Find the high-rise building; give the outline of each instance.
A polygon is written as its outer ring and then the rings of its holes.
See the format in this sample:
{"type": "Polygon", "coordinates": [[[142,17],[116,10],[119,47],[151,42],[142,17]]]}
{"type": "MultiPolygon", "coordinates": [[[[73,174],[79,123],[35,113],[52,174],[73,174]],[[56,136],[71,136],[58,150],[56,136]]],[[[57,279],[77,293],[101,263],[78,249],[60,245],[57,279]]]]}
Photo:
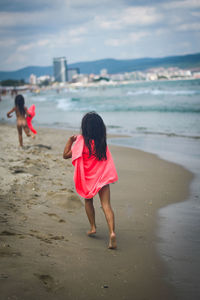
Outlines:
{"type": "Polygon", "coordinates": [[[65,57],[57,57],[59,58],[55,58],[53,59],[54,75],[55,81],[60,82],[66,82],[68,80],[67,75],[67,62],[65,57]]]}
{"type": "Polygon", "coordinates": [[[31,74],[29,78],[29,83],[33,85],[36,85],[37,81],[37,77],[33,74],[31,74]]]}
{"type": "Polygon", "coordinates": [[[68,81],[71,82],[72,82],[74,77],[76,77],[79,73],[80,75],[80,71],[79,68],[68,68],[67,72],[68,76],[68,81]]]}

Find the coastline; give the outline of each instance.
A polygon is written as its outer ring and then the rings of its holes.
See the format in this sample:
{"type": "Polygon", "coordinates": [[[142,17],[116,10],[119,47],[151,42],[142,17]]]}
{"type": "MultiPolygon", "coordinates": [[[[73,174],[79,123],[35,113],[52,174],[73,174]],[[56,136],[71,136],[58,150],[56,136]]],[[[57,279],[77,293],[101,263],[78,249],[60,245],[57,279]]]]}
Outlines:
{"type": "Polygon", "coordinates": [[[1,278],[0,282],[3,300],[14,296],[20,299],[42,299],[46,297],[50,299],[95,299],[109,299],[113,296],[117,299],[177,299],[174,287],[169,283],[167,270],[160,257],[156,248],[157,237],[155,233],[158,225],[157,214],[159,209],[173,203],[177,203],[186,200],[189,194],[190,183],[193,177],[192,173],[182,167],[159,158],[155,155],[138,150],[115,146],[110,146],[119,175],[119,182],[111,187],[111,199],[116,218],[116,228],[118,244],[118,251],[110,251],[106,249],[108,234],[106,224],[100,208],[98,196],[95,200],[98,233],[96,238],[88,238],[85,233],[88,228],[88,222],[85,214],[82,200],[75,194],[73,184],[73,168],[70,161],[65,162],[62,158],[62,152],[67,138],[71,133],[65,130],[40,128],[35,141],[24,138],[25,150],[19,150],[16,130],[15,126],[0,124],[1,136],[1,173],[3,177],[0,188],[3,190],[1,202],[1,230],[0,234],[1,242],[0,256],[1,260],[1,278]]]}
{"type": "Polygon", "coordinates": [[[163,139],[161,137],[151,138],[145,137],[145,143],[138,143],[138,136],[126,139],[111,139],[111,143],[115,145],[121,145],[122,143],[128,147],[145,151],[145,152],[152,153],[165,160],[182,166],[193,174],[193,177],[189,189],[189,194],[185,201],[168,205],[159,209],[157,218],[158,222],[156,234],[158,238],[157,246],[159,253],[169,272],[170,282],[175,286],[178,293],[178,299],[184,300],[200,298],[200,288],[198,283],[198,279],[200,275],[200,271],[198,267],[200,263],[199,253],[200,249],[200,244],[198,239],[200,222],[199,215],[199,203],[200,195],[199,186],[200,178],[199,141],[195,139],[182,139],[182,137],[170,137],[163,139]],[[136,145],[133,140],[137,141],[136,145]]]}

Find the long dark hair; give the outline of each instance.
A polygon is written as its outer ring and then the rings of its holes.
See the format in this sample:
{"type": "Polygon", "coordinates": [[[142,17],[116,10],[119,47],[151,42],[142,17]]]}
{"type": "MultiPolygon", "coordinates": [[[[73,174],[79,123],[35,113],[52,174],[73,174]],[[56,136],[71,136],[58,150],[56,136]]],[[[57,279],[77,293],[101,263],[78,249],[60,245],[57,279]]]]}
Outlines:
{"type": "Polygon", "coordinates": [[[89,112],[83,117],[81,125],[82,134],[84,139],[85,143],[89,150],[89,156],[94,155],[95,155],[98,160],[105,160],[107,159],[106,152],[107,145],[106,138],[106,127],[101,117],[95,112],[89,112]],[[91,144],[93,140],[94,142],[94,148],[93,150],[91,144]]]}
{"type": "Polygon", "coordinates": [[[15,106],[18,107],[19,110],[21,115],[25,115],[24,102],[25,104],[24,97],[21,95],[17,95],[15,98],[15,106]]]}

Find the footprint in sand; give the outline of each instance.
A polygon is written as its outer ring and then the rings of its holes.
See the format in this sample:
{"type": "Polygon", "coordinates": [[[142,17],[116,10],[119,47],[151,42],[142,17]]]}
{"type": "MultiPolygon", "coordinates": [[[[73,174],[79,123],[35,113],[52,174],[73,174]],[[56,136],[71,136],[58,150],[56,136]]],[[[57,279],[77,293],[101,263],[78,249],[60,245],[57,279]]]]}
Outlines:
{"type": "Polygon", "coordinates": [[[59,222],[60,223],[65,223],[65,220],[60,218],[59,216],[54,213],[50,213],[44,212],[44,214],[46,214],[54,220],[59,222]]]}
{"type": "Polygon", "coordinates": [[[4,230],[6,231],[2,231],[0,234],[2,236],[13,236],[18,234],[8,231],[4,230]]]}
{"type": "MultiPolygon", "coordinates": [[[[52,242],[48,235],[46,235],[38,233],[30,233],[29,235],[38,239],[46,243],[51,244],[52,242]]],[[[33,230],[32,232],[34,232],[33,230]]]]}
{"type": "Polygon", "coordinates": [[[61,191],[59,192],[48,192],[46,196],[51,198],[53,203],[58,206],[62,208],[64,208],[71,212],[71,211],[79,209],[83,207],[83,204],[80,199],[73,191],[69,190],[66,192],[61,191]]]}
{"type": "Polygon", "coordinates": [[[16,233],[8,231],[4,230],[6,231],[2,231],[0,234],[0,236],[16,236],[21,239],[24,239],[25,237],[25,236],[19,233],[16,233]]]}
{"type": "Polygon", "coordinates": [[[46,290],[49,291],[55,291],[58,287],[58,285],[50,275],[46,274],[34,274],[43,284],[46,290]]]}
{"type": "Polygon", "coordinates": [[[0,217],[0,223],[7,223],[8,221],[5,217],[1,216],[0,217]]]}
{"type": "Polygon", "coordinates": [[[0,279],[7,279],[9,276],[6,274],[0,274],[0,279]]]}
{"type": "Polygon", "coordinates": [[[21,253],[16,251],[12,251],[11,249],[7,247],[8,248],[0,249],[0,257],[14,257],[21,256],[21,253]]]}
{"type": "Polygon", "coordinates": [[[31,151],[33,154],[35,151],[36,150],[41,151],[39,150],[44,149],[50,150],[53,148],[51,146],[40,144],[36,144],[34,145],[24,147],[27,148],[25,149],[31,151]]]}
{"type": "MultiPolygon", "coordinates": [[[[54,240],[64,240],[64,236],[52,236],[51,239],[54,240]]],[[[65,241],[68,241],[66,238],[65,241]]]]}
{"type": "Polygon", "coordinates": [[[14,168],[10,168],[12,172],[12,174],[26,173],[24,169],[19,167],[12,167],[14,168]]]}
{"type": "Polygon", "coordinates": [[[63,236],[55,236],[52,234],[47,234],[47,235],[40,233],[39,232],[35,230],[31,230],[31,233],[29,235],[38,239],[46,243],[51,244],[52,242],[52,240],[62,241],[66,240],[64,241],[69,241],[63,236]]]}

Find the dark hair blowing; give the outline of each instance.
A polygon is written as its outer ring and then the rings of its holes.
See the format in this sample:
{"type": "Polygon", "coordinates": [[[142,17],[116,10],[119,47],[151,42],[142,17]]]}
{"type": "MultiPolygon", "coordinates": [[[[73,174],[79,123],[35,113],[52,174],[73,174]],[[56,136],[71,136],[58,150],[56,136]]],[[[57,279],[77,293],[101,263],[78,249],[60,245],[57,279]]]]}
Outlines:
{"type": "Polygon", "coordinates": [[[15,98],[15,106],[18,107],[19,110],[21,115],[25,115],[24,102],[25,104],[24,97],[21,95],[17,95],[15,98]]]}
{"type": "Polygon", "coordinates": [[[99,160],[107,160],[106,151],[107,146],[106,137],[106,127],[101,117],[95,112],[89,112],[83,117],[81,125],[82,134],[84,139],[85,143],[89,150],[89,156],[94,155],[99,160]],[[91,144],[92,141],[94,141],[94,149],[92,149],[91,144]]]}

